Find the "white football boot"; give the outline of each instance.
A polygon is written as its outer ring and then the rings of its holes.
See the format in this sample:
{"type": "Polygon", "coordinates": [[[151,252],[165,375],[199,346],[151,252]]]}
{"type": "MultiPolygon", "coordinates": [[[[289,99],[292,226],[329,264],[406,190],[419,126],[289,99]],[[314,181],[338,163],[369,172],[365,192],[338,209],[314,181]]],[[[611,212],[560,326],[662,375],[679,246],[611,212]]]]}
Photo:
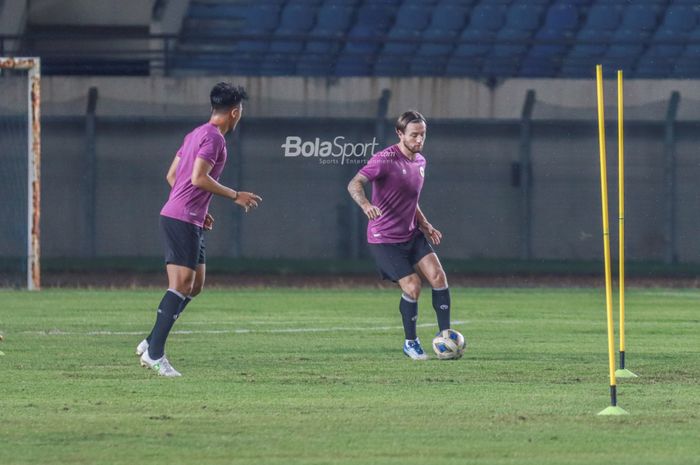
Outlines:
{"type": "Polygon", "coordinates": [[[164,356],[157,360],[150,359],[147,349],[140,357],[140,362],[141,366],[150,368],[157,372],[160,376],[171,377],[178,377],[182,375],[172,367],[166,357],[164,356]]]}
{"type": "Polygon", "coordinates": [[[413,340],[406,340],[404,344],[403,351],[405,355],[414,360],[427,360],[428,358],[421,345],[419,339],[413,340]]]}
{"type": "Polygon", "coordinates": [[[138,345],[136,349],[136,356],[140,356],[148,350],[149,346],[149,342],[145,339],[138,344],[138,345]]]}

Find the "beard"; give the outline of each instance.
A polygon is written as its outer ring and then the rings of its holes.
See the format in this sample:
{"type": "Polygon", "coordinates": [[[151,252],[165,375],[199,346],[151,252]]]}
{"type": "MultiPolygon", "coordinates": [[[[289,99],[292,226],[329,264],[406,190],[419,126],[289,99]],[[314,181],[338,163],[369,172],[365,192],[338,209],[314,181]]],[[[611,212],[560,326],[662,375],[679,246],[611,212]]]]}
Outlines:
{"type": "Polygon", "coordinates": [[[414,154],[420,152],[421,147],[422,149],[422,144],[415,144],[412,146],[409,145],[405,142],[403,142],[404,147],[409,151],[414,154]]]}

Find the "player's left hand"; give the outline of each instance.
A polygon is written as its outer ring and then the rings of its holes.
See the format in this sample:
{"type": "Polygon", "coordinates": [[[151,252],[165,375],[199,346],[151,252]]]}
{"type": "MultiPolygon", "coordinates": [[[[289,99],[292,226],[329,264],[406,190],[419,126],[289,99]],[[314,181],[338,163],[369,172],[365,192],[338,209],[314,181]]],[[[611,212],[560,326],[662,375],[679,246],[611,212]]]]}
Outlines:
{"type": "Polygon", "coordinates": [[[213,216],[208,213],[207,213],[205,217],[203,228],[207,231],[211,231],[213,228],[214,223],[214,219],[213,216]]]}
{"type": "Polygon", "coordinates": [[[441,241],[442,237],[442,233],[438,230],[433,227],[430,223],[426,223],[418,228],[431,240],[434,245],[439,245],[441,241]]]}

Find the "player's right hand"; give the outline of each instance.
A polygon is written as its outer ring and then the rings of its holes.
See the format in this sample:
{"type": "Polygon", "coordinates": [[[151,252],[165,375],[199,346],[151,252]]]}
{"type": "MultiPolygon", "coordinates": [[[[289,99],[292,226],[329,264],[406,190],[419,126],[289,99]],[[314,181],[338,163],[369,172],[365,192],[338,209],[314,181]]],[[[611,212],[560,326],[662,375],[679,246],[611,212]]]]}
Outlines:
{"type": "Polygon", "coordinates": [[[258,203],[262,201],[261,197],[253,193],[249,192],[238,191],[238,194],[234,202],[240,206],[243,207],[246,213],[251,209],[257,207],[258,203]]]}
{"type": "Polygon", "coordinates": [[[382,215],[382,214],[381,210],[377,207],[370,204],[367,204],[369,205],[363,207],[363,210],[366,216],[371,220],[373,220],[377,218],[382,215]]]}

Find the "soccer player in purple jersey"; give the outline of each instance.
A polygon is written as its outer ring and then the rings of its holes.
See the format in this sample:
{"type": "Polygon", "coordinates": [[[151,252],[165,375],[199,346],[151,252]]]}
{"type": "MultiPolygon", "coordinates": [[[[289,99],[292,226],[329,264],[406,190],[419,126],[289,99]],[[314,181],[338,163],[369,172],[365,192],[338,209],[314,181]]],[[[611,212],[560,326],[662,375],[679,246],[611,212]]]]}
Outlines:
{"type": "Polygon", "coordinates": [[[403,293],[399,305],[405,333],[404,354],[415,360],[426,360],[427,356],[423,349],[417,336],[416,327],[419,297],[423,278],[432,286],[432,302],[435,310],[440,331],[450,328],[450,295],[445,273],[437,256],[427,239],[437,246],[443,235],[429,223],[418,203],[425,176],[426,160],[420,153],[425,142],[427,127],[426,119],[417,111],[411,110],[401,114],[396,123],[396,132],[400,142],[375,154],[348,184],[349,193],[368,218],[367,238],[369,247],[382,277],[398,283],[403,293]],[[368,182],[372,182],[372,201],[367,199],[364,188],[368,182]]]}
{"type": "Polygon", "coordinates": [[[171,187],[170,195],[160,213],[160,226],[165,248],[165,260],[168,279],[168,288],[159,305],[154,326],[149,336],[138,345],[136,351],[140,357],[141,365],[155,370],[159,375],[171,377],[181,375],[169,363],[164,350],[167,337],[175,321],[192,299],[201,292],[205,278],[205,232],[212,229],[214,221],[208,210],[213,194],[228,198],[248,212],[262,201],[261,197],[250,192],[236,191],[217,182],[228,158],[224,135],[234,130],[242,116],[243,108],[242,102],[247,98],[245,89],[221,82],[215,85],[210,94],[212,111],[208,122],[196,128],[186,136],[169,169],[166,178],[171,187]]]}

